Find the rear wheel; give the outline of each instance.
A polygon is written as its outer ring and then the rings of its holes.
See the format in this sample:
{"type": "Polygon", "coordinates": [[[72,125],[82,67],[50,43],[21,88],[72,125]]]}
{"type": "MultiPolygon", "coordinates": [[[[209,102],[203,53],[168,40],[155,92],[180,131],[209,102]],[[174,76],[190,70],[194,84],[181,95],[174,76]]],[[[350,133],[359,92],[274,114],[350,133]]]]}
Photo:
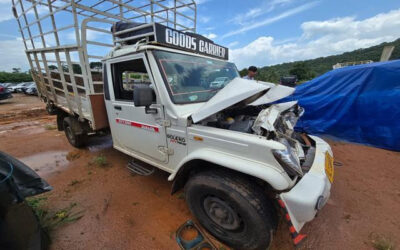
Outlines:
{"type": "Polygon", "coordinates": [[[49,103],[46,105],[46,110],[49,115],[56,115],[58,110],[57,109],[53,104],[49,103]]]}
{"type": "Polygon", "coordinates": [[[213,171],[201,172],[190,178],[185,187],[185,194],[186,200],[191,211],[208,231],[217,238],[228,245],[236,249],[267,249],[271,242],[277,218],[273,205],[266,195],[260,187],[252,183],[243,176],[232,174],[229,172],[213,171]]]}
{"type": "Polygon", "coordinates": [[[68,117],[68,114],[64,112],[58,112],[57,115],[56,123],[57,121],[57,127],[58,131],[63,131],[64,129],[64,121],[65,117],[68,117]]]}
{"type": "Polygon", "coordinates": [[[71,117],[65,117],[63,122],[63,126],[65,134],[68,140],[71,145],[77,148],[81,148],[85,146],[87,142],[88,137],[86,132],[82,129],[78,121],[75,119],[71,117]]]}

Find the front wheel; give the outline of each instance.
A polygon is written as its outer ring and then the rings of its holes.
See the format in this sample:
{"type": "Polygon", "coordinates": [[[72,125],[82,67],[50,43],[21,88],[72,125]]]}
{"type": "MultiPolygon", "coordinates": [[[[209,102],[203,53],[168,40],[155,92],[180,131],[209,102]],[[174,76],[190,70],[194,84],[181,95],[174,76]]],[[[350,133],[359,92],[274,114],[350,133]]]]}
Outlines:
{"type": "Polygon", "coordinates": [[[201,172],[191,177],[185,186],[185,197],[191,211],[199,221],[210,233],[223,242],[236,249],[267,249],[272,239],[273,230],[275,227],[277,218],[273,205],[261,188],[242,176],[223,171],[211,170],[212,171],[201,172]]]}

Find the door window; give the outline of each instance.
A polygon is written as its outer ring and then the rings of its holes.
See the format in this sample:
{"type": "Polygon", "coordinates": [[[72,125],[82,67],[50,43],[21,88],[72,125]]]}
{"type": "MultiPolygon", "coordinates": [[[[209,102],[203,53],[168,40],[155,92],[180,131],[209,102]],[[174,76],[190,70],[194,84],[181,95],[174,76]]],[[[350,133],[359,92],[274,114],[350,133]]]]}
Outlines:
{"type": "Polygon", "coordinates": [[[133,93],[134,85],[139,84],[151,84],[151,82],[143,60],[144,59],[137,59],[133,60],[127,61],[111,64],[113,80],[113,85],[115,100],[133,102],[133,93]]]}

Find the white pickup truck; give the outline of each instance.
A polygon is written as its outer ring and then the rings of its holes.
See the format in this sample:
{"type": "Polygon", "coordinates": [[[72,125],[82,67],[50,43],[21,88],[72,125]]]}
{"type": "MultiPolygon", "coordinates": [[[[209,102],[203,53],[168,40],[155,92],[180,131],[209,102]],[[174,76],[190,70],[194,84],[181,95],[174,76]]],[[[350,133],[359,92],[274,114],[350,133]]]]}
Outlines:
{"type": "MultiPolygon", "coordinates": [[[[81,31],[75,33],[79,41],[77,46],[64,46],[37,48],[27,48],[26,52],[32,68],[32,74],[38,86],[38,92],[47,105],[49,113],[56,114],[59,129],[64,131],[70,143],[78,148],[84,146],[89,135],[104,131],[111,131],[114,148],[134,158],[170,173],[168,180],[172,182],[172,194],[184,188],[185,198],[192,213],[209,232],[224,243],[237,249],[266,249],[270,244],[273,232],[277,226],[279,204],[284,208],[296,243],[298,234],[305,223],[311,221],[328,200],[333,179],[333,156],[329,145],[320,138],[296,132],[293,127],[304,111],[295,101],[276,104],[278,100],[290,95],[295,89],[270,83],[241,79],[236,66],[228,61],[228,50],[197,34],[180,31],[157,23],[141,24],[112,22],[106,18],[111,14],[107,13],[103,19],[91,17],[82,21],[81,31]],[[88,42],[87,29],[108,33],[105,29],[92,27],[90,23],[113,24],[112,33],[114,44],[107,56],[102,59],[102,81],[94,80],[87,44],[105,45],[97,41],[88,42]],[[75,72],[70,55],[73,51],[78,53],[81,72],[75,72]],[[52,52],[57,66],[49,67],[51,60],[45,56],[52,52]],[[217,88],[213,84],[216,79],[224,79],[224,84],[217,88]],[[65,53],[65,61],[58,53],[65,53]]],[[[79,9],[90,11],[74,2],[66,2],[74,15],[79,9]]],[[[21,25],[23,15],[15,9],[14,14],[21,25]]],[[[25,44],[30,40],[24,37],[25,44]]]]}

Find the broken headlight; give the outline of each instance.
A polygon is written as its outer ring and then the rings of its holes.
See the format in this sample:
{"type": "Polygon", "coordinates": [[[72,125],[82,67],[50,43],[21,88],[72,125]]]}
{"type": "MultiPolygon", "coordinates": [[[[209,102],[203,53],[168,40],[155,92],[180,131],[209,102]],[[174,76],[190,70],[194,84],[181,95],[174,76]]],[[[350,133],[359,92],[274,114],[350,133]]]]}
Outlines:
{"type": "Polygon", "coordinates": [[[278,141],[280,142],[286,146],[286,149],[282,150],[272,150],[273,154],[276,159],[288,174],[291,177],[299,176],[303,176],[303,173],[301,168],[299,159],[296,153],[292,148],[289,143],[287,139],[283,138],[278,141]]]}
{"type": "Polygon", "coordinates": [[[288,136],[291,136],[294,130],[294,128],[298,120],[304,113],[304,109],[301,107],[297,105],[296,105],[290,109],[282,114],[280,118],[276,121],[274,125],[277,131],[288,136]]]}

